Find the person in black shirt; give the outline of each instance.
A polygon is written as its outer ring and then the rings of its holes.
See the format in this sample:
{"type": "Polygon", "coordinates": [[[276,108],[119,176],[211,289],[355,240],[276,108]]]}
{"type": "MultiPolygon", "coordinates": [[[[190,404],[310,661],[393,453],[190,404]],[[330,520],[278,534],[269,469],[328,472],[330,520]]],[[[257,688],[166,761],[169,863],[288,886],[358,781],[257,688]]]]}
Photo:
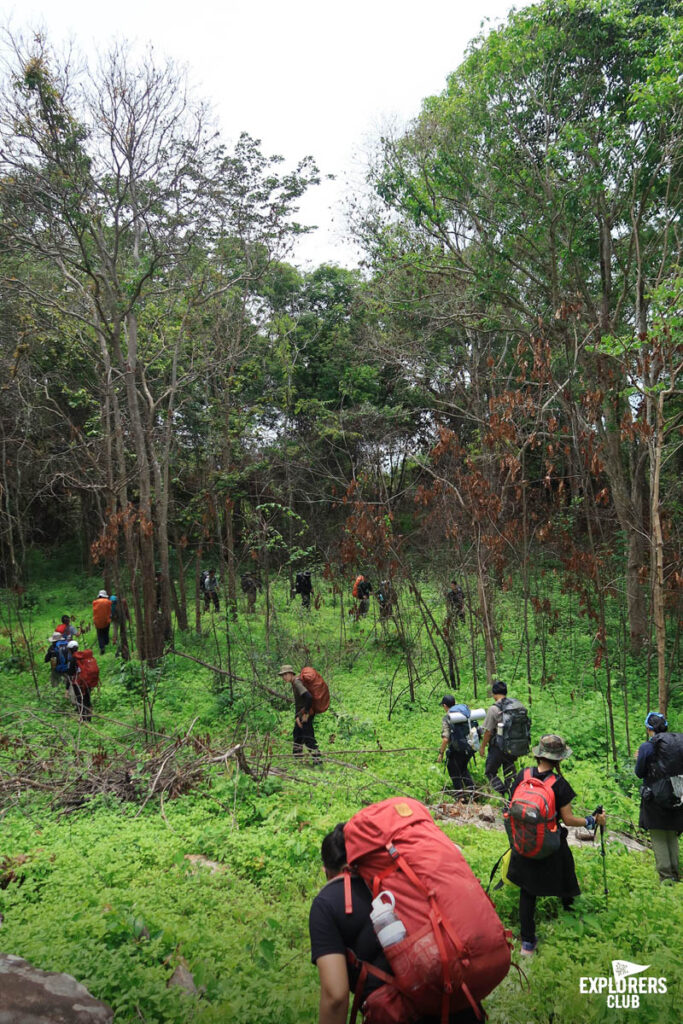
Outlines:
{"type": "MultiPolygon", "coordinates": [[[[351,872],[347,863],[343,824],[339,824],[323,839],[321,852],[327,883],[313,900],[309,916],[309,930],[311,946],[311,960],[318,967],[320,987],[319,1024],[346,1024],[350,991],[355,992],[361,969],[348,962],[346,950],[351,950],[359,960],[387,973],[392,971],[375,933],[370,918],[372,899],[370,892],[362,879],[351,872]],[[346,914],[345,888],[350,882],[352,911],[346,914]]],[[[473,1010],[469,1009],[450,1014],[447,1024],[473,1024],[478,1020],[473,1010]]],[[[368,973],[363,988],[363,999],[383,984],[382,980],[368,973]]],[[[440,1024],[440,1019],[424,1017],[414,1024],[440,1024]]]]}
{"type": "Polygon", "coordinates": [[[636,759],[635,774],[644,781],[641,793],[639,828],[649,829],[658,876],[661,882],[680,882],[678,837],[683,831],[683,807],[664,807],[655,799],[652,786],[673,773],[666,771],[666,763],[670,760],[670,767],[675,771],[680,765],[680,752],[683,739],[679,734],[668,732],[668,723],[665,716],[653,711],[647,714],[645,721],[648,739],[639,746],[636,759]]]}
{"type": "MultiPolygon", "coordinates": [[[[567,842],[567,830],[562,825],[592,829],[599,825],[605,826],[605,813],[583,818],[573,814],[571,804],[576,795],[570,784],[560,773],[559,762],[571,756],[572,750],[558,735],[545,735],[532,750],[538,765],[533,768],[533,776],[544,780],[552,774],[556,776],[553,786],[560,838],[560,849],[541,860],[523,856],[512,849],[507,875],[509,880],[520,887],[519,913],[523,955],[534,954],[537,944],[535,929],[535,909],[537,896],[558,896],[567,910],[575,897],[580,894],[572,853],[567,842]]],[[[524,769],[517,774],[512,784],[511,800],[524,775],[524,769]]]]}

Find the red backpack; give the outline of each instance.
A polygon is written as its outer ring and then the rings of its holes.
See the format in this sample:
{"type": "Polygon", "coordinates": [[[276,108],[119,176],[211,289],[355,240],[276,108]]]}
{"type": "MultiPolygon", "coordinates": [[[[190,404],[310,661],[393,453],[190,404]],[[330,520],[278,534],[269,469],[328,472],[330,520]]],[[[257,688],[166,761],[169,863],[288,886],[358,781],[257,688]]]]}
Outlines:
{"type": "Polygon", "coordinates": [[[544,780],[534,776],[532,768],[526,768],[522,779],[513,793],[508,810],[503,813],[504,821],[511,847],[522,856],[533,859],[544,859],[558,850],[560,845],[560,832],[557,823],[555,795],[552,787],[558,776],[552,774],[544,780]]]}
{"type": "MultiPolygon", "coordinates": [[[[406,938],[384,950],[393,972],[391,976],[368,964],[362,964],[350,1023],[355,1023],[367,972],[381,977],[386,983],[373,991],[361,1006],[365,1023],[370,1024],[404,1024],[428,1015],[440,1016],[444,1024],[452,1013],[472,1006],[478,1018],[483,1017],[477,1004],[504,979],[510,967],[510,933],[505,931],[493,905],[456,845],[436,826],[425,806],[413,799],[398,796],[360,810],[343,828],[349,865],[364,879],[375,898],[381,890],[389,890],[395,898],[395,912],[406,928],[406,938]]],[[[348,884],[346,910],[352,912],[348,884]]]]}
{"type": "Polygon", "coordinates": [[[99,684],[99,668],[91,650],[74,651],[74,658],[78,667],[78,672],[75,681],[78,686],[91,689],[99,684]]]}
{"type": "Polygon", "coordinates": [[[324,712],[329,708],[330,702],[330,695],[328,685],[320,674],[313,667],[304,667],[300,673],[300,679],[311,696],[313,701],[312,708],[317,715],[324,712]]]}

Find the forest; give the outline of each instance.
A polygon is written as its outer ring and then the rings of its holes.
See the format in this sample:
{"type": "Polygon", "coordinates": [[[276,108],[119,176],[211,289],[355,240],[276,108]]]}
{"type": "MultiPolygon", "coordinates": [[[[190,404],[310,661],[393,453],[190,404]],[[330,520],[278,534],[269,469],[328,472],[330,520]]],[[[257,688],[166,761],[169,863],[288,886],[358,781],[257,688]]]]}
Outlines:
{"type": "MultiPolygon", "coordinates": [[[[530,709],[533,742],[557,732],[574,750],[566,768],[581,816],[604,804],[607,837],[574,847],[582,895],[571,912],[544,898],[536,914],[540,953],[484,1000],[491,1022],[675,1021],[683,990],[679,942],[683,912],[676,888],[658,884],[647,831],[638,828],[639,782],[632,771],[648,711],[660,711],[675,732],[682,721],[683,279],[680,266],[683,151],[682,23],[676,0],[541,0],[477,37],[439,95],[424,98],[410,125],[376,139],[364,190],[348,204],[349,229],[364,255],[359,269],[331,263],[302,271],[292,260],[301,198],[321,180],[314,157],[269,156],[248,133],[228,146],[177,66],[150,50],[134,61],[123,42],[89,60],[59,53],[43,35],[5,36],[0,117],[0,948],[46,970],[68,972],[114,1009],[117,1023],[282,1024],[318,1020],[318,977],[310,958],[307,910],[323,884],[319,844],[327,832],[371,802],[402,794],[424,802],[484,885],[506,845],[499,798],[474,758],[475,799],[455,800],[439,753],[443,693],[482,709],[497,678],[530,709]],[[91,721],[81,721],[44,661],[51,634],[66,613],[100,661],[91,721]],[[281,664],[313,665],[330,684],[331,709],[315,718],[323,771],[292,755],[293,696],[278,674],[281,664]],[[651,966],[667,988],[619,1010],[583,990],[580,979],[609,975],[613,959],[651,966]],[[100,657],[91,607],[102,588],[124,607],[117,640],[100,657]],[[446,596],[453,579],[463,588],[463,616],[449,616],[446,596]],[[373,585],[367,613],[351,591],[359,573],[373,585]],[[215,605],[202,591],[208,568],[218,579],[215,605]],[[303,572],[311,573],[311,606],[296,593],[303,572]]],[[[490,891],[503,925],[519,938],[518,890],[509,885],[490,891]]]]}

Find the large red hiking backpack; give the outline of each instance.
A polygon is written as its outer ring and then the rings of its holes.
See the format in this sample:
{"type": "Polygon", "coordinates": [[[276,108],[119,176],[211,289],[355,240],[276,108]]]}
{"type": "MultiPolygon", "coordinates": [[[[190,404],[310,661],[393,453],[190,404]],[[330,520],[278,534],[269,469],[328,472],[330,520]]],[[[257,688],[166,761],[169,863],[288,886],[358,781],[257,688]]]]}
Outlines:
{"type": "Polygon", "coordinates": [[[364,575],[360,574],[356,577],[352,590],[352,595],[355,599],[359,599],[359,586],[365,579],[364,575]]]}
{"type": "Polygon", "coordinates": [[[522,856],[533,859],[544,859],[558,850],[560,845],[560,831],[557,824],[555,795],[552,787],[557,777],[553,773],[544,780],[534,776],[532,768],[526,768],[522,779],[513,793],[508,810],[503,813],[504,821],[511,847],[522,856]]]}
{"type": "Polygon", "coordinates": [[[317,714],[323,713],[329,708],[330,702],[330,695],[328,685],[320,674],[313,667],[304,667],[300,673],[300,679],[311,696],[313,701],[312,706],[313,711],[317,714]]]}
{"type": "Polygon", "coordinates": [[[389,890],[395,898],[395,912],[406,928],[406,939],[384,950],[394,976],[383,975],[370,965],[363,965],[355,996],[351,1024],[363,1000],[361,988],[367,973],[379,974],[387,983],[371,993],[361,1009],[368,1024],[405,1024],[427,1015],[440,1016],[444,1024],[450,1014],[472,1006],[479,1017],[478,1003],[506,976],[510,965],[509,933],[505,931],[493,905],[456,845],[436,826],[425,806],[413,799],[400,797],[385,800],[361,810],[343,827],[348,863],[364,879],[375,898],[381,890],[389,890]]]}
{"type": "Polygon", "coordinates": [[[75,681],[77,685],[84,688],[91,689],[99,684],[99,668],[96,659],[94,658],[92,650],[74,651],[74,658],[78,667],[78,671],[75,681]]]}

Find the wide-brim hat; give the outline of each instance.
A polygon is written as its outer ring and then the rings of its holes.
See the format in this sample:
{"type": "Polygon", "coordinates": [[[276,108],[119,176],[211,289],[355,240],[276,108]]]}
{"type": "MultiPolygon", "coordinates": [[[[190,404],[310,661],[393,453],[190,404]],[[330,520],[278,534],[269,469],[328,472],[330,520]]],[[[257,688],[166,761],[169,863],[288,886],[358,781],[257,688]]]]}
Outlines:
{"type": "Polygon", "coordinates": [[[60,632],[55,632],[51,635],[50,640],[53,642],[63,639],[63,634],[60,632]]]}
{"type": "Polygon", "coordinates": [[[536,747],[532,748],[532,755],[537,758],[542,758],[549,761],[561,761],[568,758],[572,755],[572,750],[561,737],[553,734],[542,736],[536,747]]]}
{"type": "Polygon", "coordinates": [[[296,671],[293,666],[285,664],[286,665],[282,665],[278,673],[279,677],[289,673],[296,675],[296,671]]]}
{"type": "Polygon", "coordinates": [[[108,595],[106,590],[100,590],[98,594],[98,598],[108,598],[108,595]]]}

